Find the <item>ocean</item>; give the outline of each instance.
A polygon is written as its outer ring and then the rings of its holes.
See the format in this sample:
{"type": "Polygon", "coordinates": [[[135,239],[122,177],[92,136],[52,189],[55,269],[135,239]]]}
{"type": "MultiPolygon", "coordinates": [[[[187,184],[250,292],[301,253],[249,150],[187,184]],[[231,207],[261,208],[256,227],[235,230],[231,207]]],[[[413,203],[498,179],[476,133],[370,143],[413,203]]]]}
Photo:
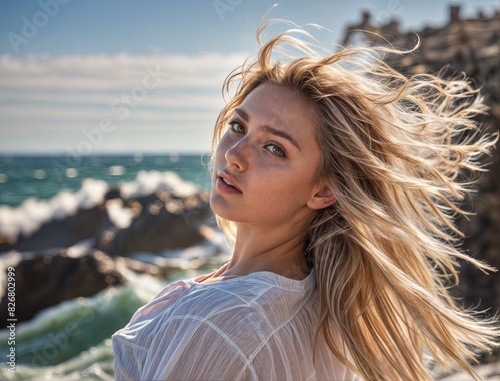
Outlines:
{"type": "MultiPolygon", "coordinates": [[[[43,310],[29,321],[17,323],[15,333],[15,373],[8,363],[11,353],[9,342],[12,337],[9,329],[0,330],[0,380],[113,380],[113,358],[110,336],[127,323],[135,311],[154,297],[167,284],[179,278],[190,278],[207,271],[207,267],[186,265],[165,279],[143,274],[137,275],[124,286],[108,288],[92,296],[68,300],[43,310]]],[[[208,173],[209,155],[137,155],[110,155],[83,157],[77,162],[64,156],[0,156],[0,235],[17,234],[21,232],[35,230],[41,224],[69,213],[73,201],[86,202],[100,192],[117,187],[144,191],[153,191],[164,184],[166,178],[176,188],[210,190],[210,177],[208,173]],[[180,178],[172,177],[172,173],[180,178]]],[[[170,253],[177,259],[208,256],[216,259],[208,264],[220,263],[227,258],[228,251],[216,250],[221,256],[214,256],[214,246],[205,243],[170,253]]],[[[11,254],[0,252],[0,263],[11,254]]],[[[23,300],[16,300],[19,305],[23,300]]]]}
{"type": "Polygon", "coordinates": [[[203,189],[210,189],[210,180],[208,172],[209,155],[148,155],[137,154],[129,155],[83,156],[79,158],[64,156],[22,156],[0,155],[0,205],[17,206],[30,197],[35,197],[41,200],[48,200],[64,189],[76,192],[81,186],[83,179],[90,178],[104,180],[111,187],[124,182],[133,181],[140,171],[172,171],[178,174],[182,179],[192,182],[203,189]]]}

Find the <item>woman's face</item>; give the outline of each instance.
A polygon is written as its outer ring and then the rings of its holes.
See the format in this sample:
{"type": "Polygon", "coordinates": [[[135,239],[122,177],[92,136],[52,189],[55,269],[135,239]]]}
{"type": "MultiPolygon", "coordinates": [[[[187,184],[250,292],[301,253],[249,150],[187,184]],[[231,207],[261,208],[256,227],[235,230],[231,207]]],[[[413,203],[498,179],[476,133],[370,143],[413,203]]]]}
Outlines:
{"type": "Polygon", "coordinates": [[[218,145],[215,160],[211,198],[210,203],[214,212],[225,219],[237,222],[255,224],[272,227],[308,221],[315,209],[320,209],[316,195],[323,187],[314,182],[314,175],[321,159],[321,153],[315,138],[314,111],[311,105],[296,92],[275,84],[263,83],[251,92],[236,111],[218,145]]]}

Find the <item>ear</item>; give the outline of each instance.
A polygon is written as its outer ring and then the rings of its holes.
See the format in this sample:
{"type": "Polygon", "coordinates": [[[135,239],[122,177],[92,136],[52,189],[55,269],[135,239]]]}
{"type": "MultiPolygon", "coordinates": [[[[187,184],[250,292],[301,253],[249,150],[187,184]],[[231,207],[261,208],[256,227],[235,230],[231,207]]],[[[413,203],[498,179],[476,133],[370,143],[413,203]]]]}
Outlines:
{"type": "Polygon", "coordinates": [[[330,190],[325,186],[321,186],[321,188],[315,192],[308,202],[307,205],[310,209],[317,210],[323,209],[332,205],[336,202],[336,198],[333,194],[331,190],[330,190]]]}

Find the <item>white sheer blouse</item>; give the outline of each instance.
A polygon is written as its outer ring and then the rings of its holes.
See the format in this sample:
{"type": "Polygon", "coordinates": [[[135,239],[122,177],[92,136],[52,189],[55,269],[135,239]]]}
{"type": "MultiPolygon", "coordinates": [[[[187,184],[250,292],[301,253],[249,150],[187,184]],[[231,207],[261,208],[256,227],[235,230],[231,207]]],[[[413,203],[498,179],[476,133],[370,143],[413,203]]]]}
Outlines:
{"type": "Polygon", "coordinates": [[[320,340],[317,347],[316,362],[312,360],[314,335],[318,317],[314,272],[300,282],[269,272],[257,272],[252,274],[209,284],[198,283],[194,280],[180,281],[168,285],[149,303],[136,312],[127,326],[115,333],[112,338],[115,361],[115,380],[215,380],[219,381],[256,380],[319,380],[332,381],[359,380],[338,361],[320,340]]]}

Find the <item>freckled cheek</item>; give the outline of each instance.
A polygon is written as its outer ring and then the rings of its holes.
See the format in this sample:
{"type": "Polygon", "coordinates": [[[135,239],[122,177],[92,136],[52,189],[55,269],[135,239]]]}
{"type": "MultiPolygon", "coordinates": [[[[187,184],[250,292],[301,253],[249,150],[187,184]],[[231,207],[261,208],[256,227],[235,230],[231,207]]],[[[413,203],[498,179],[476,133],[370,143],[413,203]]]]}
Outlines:
{"type": "Polygon", "coordinates": [[[312,180],[313,179],[309,180],[305,173],[294,173],[293,175],[283,176],[276,174],[268,178],[272,180],[273,193],[280,195],[281,200],[285,199],[292,203],[294,199],[302,199],[304,194],[308,192],[312,180]]]}
{"type": "Polygon", "coordinates": [[[281,199],[287,196],[293,189],[294,180],[287,178],[280,173],[280,171],[266,171],[264,168],[261,178],[262,180],[266,179],[267,187],[272,194],[281,199]]]}

